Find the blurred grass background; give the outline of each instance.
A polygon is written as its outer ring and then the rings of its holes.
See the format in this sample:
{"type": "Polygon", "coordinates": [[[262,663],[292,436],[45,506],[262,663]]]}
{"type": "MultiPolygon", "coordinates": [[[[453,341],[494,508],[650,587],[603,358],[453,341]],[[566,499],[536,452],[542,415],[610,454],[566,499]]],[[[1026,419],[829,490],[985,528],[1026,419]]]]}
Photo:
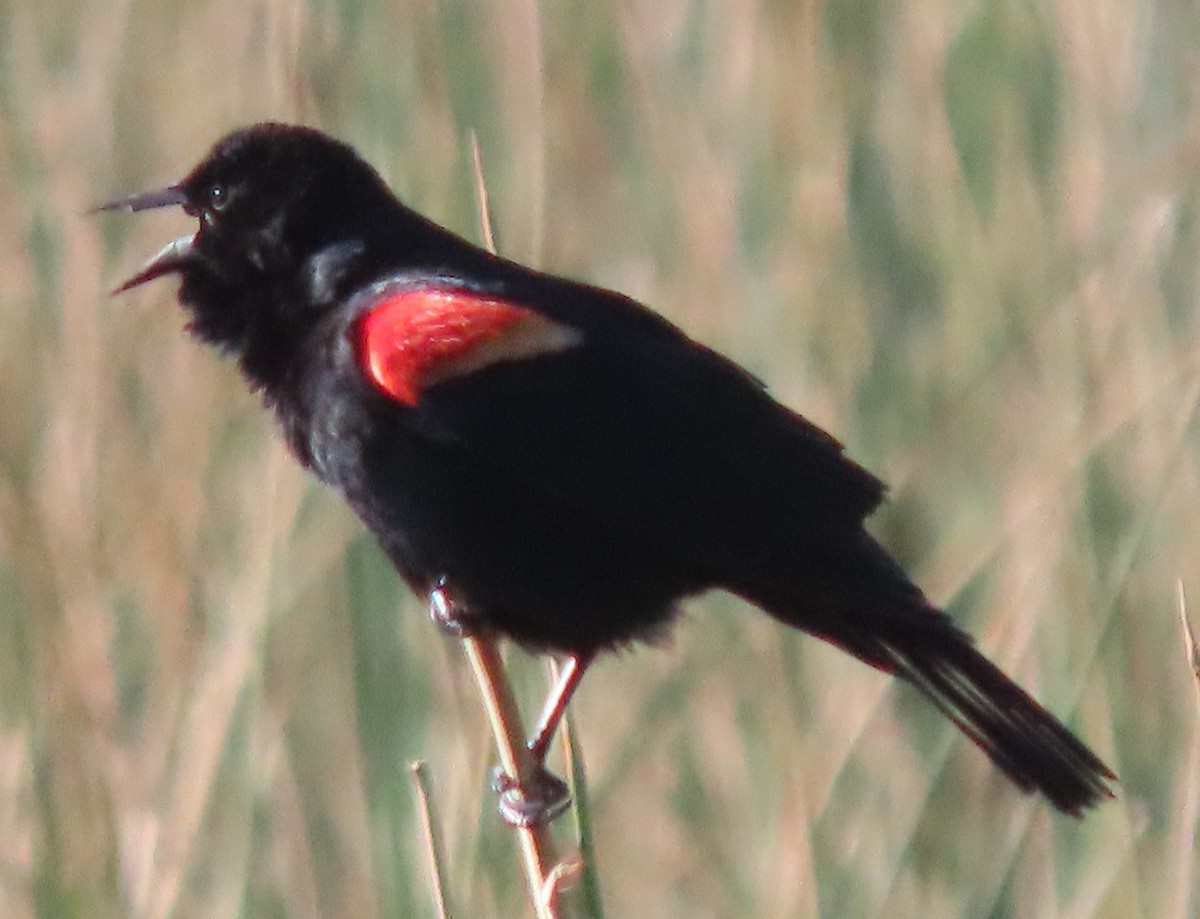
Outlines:
{"type": "MultiPolygon", "coordinates": [[[[573,710],[587,765],[601,888],[608,916],[1192,917],[1200,906],[1194,838],[1200,735],[1176,614],[1176,584],[1200,597],[1197,304],[1200,8],[1181,0],[916,1],[498,0],[0,0],[0,915],[7,917],[394,917],[433,914],[407,761],[427,759],[448,845],[450,894],[460,916],[518,916],[528,912],[513,844],[492,810],[487,733],[458,649],[437,633],[339,502],[296,470],[232,366],[186,339],[169,283],[114,302],[104,292],[187,224],[178,214],[89,218],[90,205],[180,177],[225,130],[265,117],[314,123],[355,144],[412,206],[478,240],[469,137],[477,136],[503,254],[636,295],[767,379],[776,395],[831,430],[894,487],[873,528],[994,658],[1078,729],[1123,778],[1119,800],[1078,823],[1020,795],[909,690],[720,596],[697,603],[670,646],[607,659],[593,669],[573,710]]],[[[543,666],[513,655],[528,706],[542,694],[543,666]]]]}

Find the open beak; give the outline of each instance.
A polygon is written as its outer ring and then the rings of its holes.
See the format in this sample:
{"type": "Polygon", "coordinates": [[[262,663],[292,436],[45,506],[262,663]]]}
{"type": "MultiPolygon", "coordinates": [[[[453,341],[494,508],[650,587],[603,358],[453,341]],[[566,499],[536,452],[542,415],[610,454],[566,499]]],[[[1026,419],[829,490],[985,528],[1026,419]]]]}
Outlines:
{"type": "Polygon", "coordinates": [[[181,272],[194,261],[194,237],[188,234],[169,243],[136,273],[113,290],[112,295],[118,295],[144,283],[174,272],[181,272]]]}
{"type": "MultiPolygon", "coordinates": [[[[171,273],[182,271],[195,260],[194,236],[188,235],[175,240],[168,244],[134,275],[112,291],[113,295],[120,294],[149,281],[171,273]]],[[[95,207],[94,212],[104,212],[119,211],[132,212],[172,206],[183,206],[188,202],[184,190],[177,185],[141,193],[95,207]]]]}
{"type": "Polygon", "coordinates": [[[101,205],[93,209],[93,212],[123,211],[134,212],[150,209],[172,206],[182,206],[187,203],[186,193],[181,186],[174,185],[160,189],[144,192],[101,205]]]}

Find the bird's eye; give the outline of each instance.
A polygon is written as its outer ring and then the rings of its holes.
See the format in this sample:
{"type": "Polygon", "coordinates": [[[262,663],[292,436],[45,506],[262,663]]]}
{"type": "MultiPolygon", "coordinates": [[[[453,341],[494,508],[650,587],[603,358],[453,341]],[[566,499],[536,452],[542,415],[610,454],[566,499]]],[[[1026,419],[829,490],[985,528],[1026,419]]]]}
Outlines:
{"type": "Polygon", "coordinates": [[[211,186],[208,193],[210,209],[214,212],[219,212],[224,209],[228,201],[228,196],[225,188],[221,183],[216,183],[211,186]]]}

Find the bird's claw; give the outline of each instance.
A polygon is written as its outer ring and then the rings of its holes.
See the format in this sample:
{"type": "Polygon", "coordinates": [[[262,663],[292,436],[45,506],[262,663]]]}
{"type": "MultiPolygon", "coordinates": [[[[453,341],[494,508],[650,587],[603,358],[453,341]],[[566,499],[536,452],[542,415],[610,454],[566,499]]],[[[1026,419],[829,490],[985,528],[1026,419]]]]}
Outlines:
{"type": "Polygon", "coordinates": [[[522,784],[498,767],[493,774],[492,787],[499,795],[498,809],[505,822],[516,828],[527,828],[547,824],[565,812],[571,801],[569,789],[564,782],[540,766],[527,783],[522,784]]]}
{"type": "Polygon", "coordinates": [[[431,619],[445,634],[458,638],[470,637],[484,631],[484,626],[479,617],[470,607],[456,599],[446,579],[441,577],[429,594],[429,611],[431,619]]]}

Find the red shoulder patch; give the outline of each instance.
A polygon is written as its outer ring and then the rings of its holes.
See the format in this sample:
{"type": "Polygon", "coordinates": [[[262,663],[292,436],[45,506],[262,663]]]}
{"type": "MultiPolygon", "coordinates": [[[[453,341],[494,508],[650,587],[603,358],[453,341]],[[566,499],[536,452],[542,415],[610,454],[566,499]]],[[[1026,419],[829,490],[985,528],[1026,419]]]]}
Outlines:
{"type": "Polygon", "coordinates": [[[564,350],[580,342],[581,332],[512,302],[464,290],[425,288],[386,294],[357,322],[358,362],[370,380],[389,396],[411,407],[416,405],[422,392],[437,383],[476,372],[496,363],[520,360],[564,350]]]}

